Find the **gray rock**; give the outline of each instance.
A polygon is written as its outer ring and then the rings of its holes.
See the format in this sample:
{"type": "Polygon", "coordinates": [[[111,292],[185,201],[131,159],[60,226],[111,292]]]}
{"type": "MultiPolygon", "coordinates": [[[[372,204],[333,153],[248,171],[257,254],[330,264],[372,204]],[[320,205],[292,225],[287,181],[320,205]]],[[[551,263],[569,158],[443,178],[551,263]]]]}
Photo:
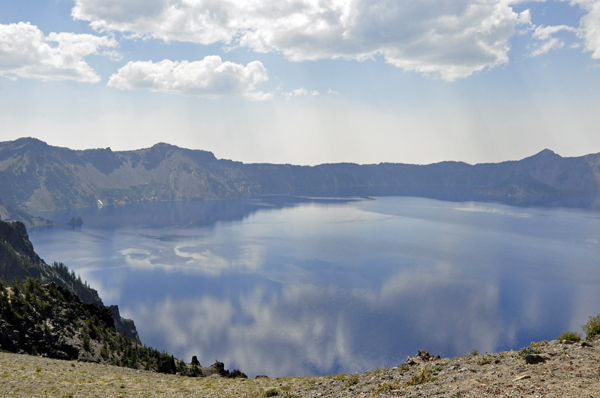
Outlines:
{"type": "Polygon", "coordinates": [[[525,359],[526,363],[530,364],[534,364],[543,363],[549,360],[550,360],[550,356],[549,356],[545,354],[537,355],[539,354],[530,354],[525,357],[525,359]]]}
{"type": "Polygon", "coordinates": [[[531,376],[529,375],[522,375],[524,376],[520,376],[514,379],[513,382],[516,381],[518,381],[531,378],[531,376]]]}
{"type": "Polygon", "coordinates": [[[433,361],[437,359],[440,359],[440,356],[435,357],[428,352],[424,350],[418,350],[417,354],[413,357],[408,356],[406,362],[406,364],[410,365],[421,364],[433,361]]]}

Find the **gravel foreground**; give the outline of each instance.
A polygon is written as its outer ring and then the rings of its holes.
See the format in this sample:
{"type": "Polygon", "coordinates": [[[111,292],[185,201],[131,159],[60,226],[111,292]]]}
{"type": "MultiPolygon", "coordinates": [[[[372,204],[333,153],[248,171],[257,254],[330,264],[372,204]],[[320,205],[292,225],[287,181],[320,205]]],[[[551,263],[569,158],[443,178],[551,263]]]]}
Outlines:
{"type": "Polygon", "coordinates": [[[0,396],[5,397],[237,397],[254,398],[272,396],[294,398],[339,397],[449,397],[453,398],[476,397],[600,397],[600,338],[590,343],[568,344],[558,341],[537,345],[540,355],[532,357],[541,363],[528,364],[517,351],[502,352],[488,355],[472,355],[448,359],[437,359],[419,364],[377,369],[361,374],[314,377],[291,377],[247,379],[229,379],[217,377],[194,378],[163,374],[84,362],[55,360],[40,357],[0,352],[0,396]]]}

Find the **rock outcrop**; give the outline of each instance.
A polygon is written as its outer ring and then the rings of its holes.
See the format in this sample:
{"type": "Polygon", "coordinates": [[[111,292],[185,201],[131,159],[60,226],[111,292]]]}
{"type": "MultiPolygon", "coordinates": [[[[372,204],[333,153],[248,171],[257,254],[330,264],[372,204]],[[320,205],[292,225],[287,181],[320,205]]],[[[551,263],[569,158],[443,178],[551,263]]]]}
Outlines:
{"type": "Polygon", "coordinates": [[[128,337],[132,339],[141,344],[141,340],[140,339],[133,320],[129,319],[122,318],[119,312],[119,309],[117,305],[110,305],[108,308],[110,309],[115,325],[116,330],[121,333],[123,333],[128,337]]]}

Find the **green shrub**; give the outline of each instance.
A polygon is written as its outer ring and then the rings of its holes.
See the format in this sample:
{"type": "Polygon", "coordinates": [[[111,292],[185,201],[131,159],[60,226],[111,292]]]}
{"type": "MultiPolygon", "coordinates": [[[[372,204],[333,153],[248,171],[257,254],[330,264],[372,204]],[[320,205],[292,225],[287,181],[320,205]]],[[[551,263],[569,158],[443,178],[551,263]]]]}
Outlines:
{"type": "Polygon", "coordinates": [[[558,340],[563,340],[577,342],[581,341],[581,336],[578,332],[572,331],[564,331],[559,337],[558,335],[558,340]]]}
{"type": "Polygon", "coordinates": [[[83,333],[81,338],[83,345],[84,350],[86,351],[90,351],[90,340],[89,336],[85,333],[83,333]]]}
{"type": "Polygon", "coordinates": [[[105,345],[104,343],[101,349],[100,354],[103,357],[101,358],[107,359],[109,355],[107,347],[106,343],[105,345]]]}
{"type": "Polygon", "coordinates": [[[586,334],[586,340],[591,340],[594,336],[599,335],[600,335],[600,314],[599,314],[594,317],[588,317],[590,318],[588,322],[584,325],[582,325],[582,328],[586,334]]]}
{"type": "Polygon", "coordinates": [[[549,343],[545,341],[537,343],[533,341],[530,346],[522,349],[517,353],[519,357],[524,359],[527,355],[532,354],[541,354],[543,351],[543,347],[544,347],[549,343]]]}
{"type": "Polygon", "coordinates": [[[264,396],[267,397],[271,397],[279,395],[279,391],[277,389],[273,388],[266,391],[265,390],[264,396]]]}

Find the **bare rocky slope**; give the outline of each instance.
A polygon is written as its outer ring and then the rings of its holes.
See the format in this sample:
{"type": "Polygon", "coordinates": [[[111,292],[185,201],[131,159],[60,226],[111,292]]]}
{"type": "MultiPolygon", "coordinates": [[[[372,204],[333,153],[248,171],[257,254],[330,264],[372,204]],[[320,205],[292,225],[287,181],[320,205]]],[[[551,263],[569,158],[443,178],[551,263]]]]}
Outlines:
{"type": "Polygon", "coordinates": [[[21,215],[17,211],[32,212],[144,201],[207,199],[230,199],[266,194],[329,195],[406,195],[458,200],[496,200],[514,204],[551,204],[559,200],[563,204],[584,207],[599,207],[597,197],[600,191],[600,154],[592,154],[582,157],[564,158],[547,149],[526,159],[499,163],[470,165],[462,162],[444,162],[427,165],[416,165],[389,163],[362,165],[347,163],[317,165],[313,167],[270,164],[246,164],[217,158],[210,152],[186,149],[162,143],[149,148],[131,151],[114,152],[110,149],[74,150],[51,146],[32,137],[0,143],[0,200],[13,211],[3,211],[0,204],[0,215],[24,222],[30,226],[36,225],[31,220],[21,215]]]}
{"type": "Polygon", "coordinates": [[[0,353],[0,390],[5,396],[20,397],[193,397],[240,397],[253,398],[278,396],[290,398],[345,397],[440,397],[449,398],[484,397],[577,397],[596,398],[600,396],[600,339],[584,344],[579,343],[569,344],[555,340],[535,344],[522,350],[444,359],[429,358],[390,368],[380,368],[361,374],[345,374],[316,377],[295,377],[243,379],[226,379],[216,375],[198,378],[182,378],[177,376],[75,361],[63,361],[25,355],[0,353]],[[527,362],[524,354],[530,351],[535,348],[543,360],[527,362]]]}

